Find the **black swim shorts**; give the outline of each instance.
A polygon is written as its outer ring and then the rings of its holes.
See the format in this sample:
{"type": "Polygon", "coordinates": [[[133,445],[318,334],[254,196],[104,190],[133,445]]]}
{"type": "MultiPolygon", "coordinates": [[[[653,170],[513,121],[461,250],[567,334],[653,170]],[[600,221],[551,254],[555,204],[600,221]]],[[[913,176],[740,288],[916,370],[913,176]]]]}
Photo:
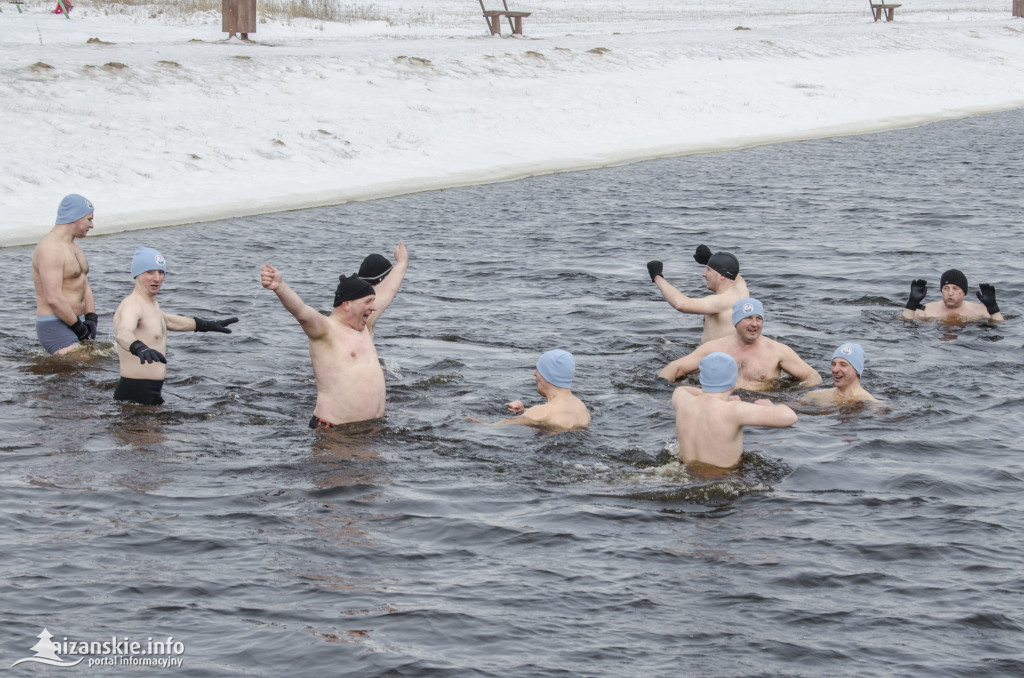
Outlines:
{"type": "Polygon", "coordinates": [[[133,402],[144,405],[158,405],[164,402],[161,393],[163,380],[136,379],[121,377],[116,388],[113,396],[115,400],[133,402]]]}

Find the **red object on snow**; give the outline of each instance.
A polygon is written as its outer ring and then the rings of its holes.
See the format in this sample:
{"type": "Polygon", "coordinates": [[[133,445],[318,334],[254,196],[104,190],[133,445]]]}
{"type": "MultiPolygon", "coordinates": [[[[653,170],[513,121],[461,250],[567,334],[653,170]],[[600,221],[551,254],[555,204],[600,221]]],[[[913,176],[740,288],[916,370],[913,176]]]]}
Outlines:
{"type": "Polygon", "coordinates": [[[56,14],[69,14],[72,9],[73,9],[73,5],[65,0],[58,0],[56,7],[53,13],[56,14]]]}

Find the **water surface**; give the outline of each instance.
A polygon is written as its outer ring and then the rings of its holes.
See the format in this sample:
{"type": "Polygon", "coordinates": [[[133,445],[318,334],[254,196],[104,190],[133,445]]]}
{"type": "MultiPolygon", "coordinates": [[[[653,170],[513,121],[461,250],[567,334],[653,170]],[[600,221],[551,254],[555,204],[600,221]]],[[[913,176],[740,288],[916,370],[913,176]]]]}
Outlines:
{"type": "MultiPolygon", "coordinates": [[[[138,244],[159,248],[169,261],[160,303],[166,312],[241,319],[232,334],[172,334],[163,407],[118,405],[111,398],[119,373],[108,342],[84,365],[43,355],[35,342],[29,248],[0,249],[0,277],[8,301],[0,311],[0,449],[5,469],[0,497],[2,664],[29,657],[43,627],[58,639],[173,638],[185,644],[182,669],[78,668],[112,676],[175,671],[192,676],[893,676],[1016,676],[1024,673],[1021,559],[1024,529],[1020,224],[1024,112],[1014,112],[883,134],[791,144],[179,228],[126,233],[83,241],[106,342],[117,303],[131,290],[130,258],[138,244]],[[689,295],[705,293],[693,252],[698,243],[737,254],[751,290],[766,306],[765,333],[790,345],[825,376],[834,347],[855,340],[868,351],[864,385],[889,407],[883,414],[816,410],[797,404],[801,391],[790,386],[771,395],[802,413],[793,429],[749,429],[742,468],[722,478],[693,478],[665,453],[674,436],[670,385],[655,378],[661,366],[697,347],[700,322],[667,306],[646,274],[647,259],[662,259],[667,279],[689,295]],[[259,267],[270,260],[308,304],[328,309],[338,274],[354,272],[365,253],[390,251],[404,239],[412,262],[400,295],[377,325],[377,345],[389,381],[386,418],[324,435],[305,428],[316,397],[305,336],[273,295],[259,285],[259,267]],[[534,405],[532,366],[542,352],[558,346],[577,356],[575,391],[593,410],[590,430],[552,435],[517,426],[494,427],[515,397],[534,405]],[[972,281],[995,283],[1007,322],[958,327],[898,320],[912,278],[925,277],[936,300],[939,273],[955,265],[972,281]]],[[[29,676],[64,670],[26,662],[13,669],[29,676]]]]}

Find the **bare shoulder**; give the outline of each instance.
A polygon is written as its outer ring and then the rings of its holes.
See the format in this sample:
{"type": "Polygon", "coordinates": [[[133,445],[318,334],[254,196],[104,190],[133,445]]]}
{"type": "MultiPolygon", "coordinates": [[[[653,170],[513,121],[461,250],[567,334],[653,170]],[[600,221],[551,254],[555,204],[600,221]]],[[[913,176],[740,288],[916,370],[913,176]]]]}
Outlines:
{"type": "Polygon", "coordinates": [[[63,253],[60,241],[56,237],[51,231],[40,239],[33,250],[32,260],[34,265],[38,265],[39,261],[60,257],[63,253]]]}

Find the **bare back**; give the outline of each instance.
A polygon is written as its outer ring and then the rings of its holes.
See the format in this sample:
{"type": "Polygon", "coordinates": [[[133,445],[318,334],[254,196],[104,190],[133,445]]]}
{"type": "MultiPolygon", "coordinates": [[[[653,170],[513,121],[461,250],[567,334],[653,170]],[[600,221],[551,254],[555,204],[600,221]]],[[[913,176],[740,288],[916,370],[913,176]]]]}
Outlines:
{"type": "Polygon", "coordinates": [[[678,388],[672,399],[676,410],[676,431],[679,444],[678,457],[685,464],[699,463],[724,468],[733,468],[739,463],[743,445],[743,429],[736,412],[737,406],[744,403],[697,395],[678,388]]]}
{"type": "Polygon", "coordinates": [[[328,316],[324,335],[309,339],[309,351],[314,371],[317,388],[317,398],[314,415],[335,425],[378,418],[384,415],[386,388],[385,379],[369,328],[358,331],[328,316]]]}
{"type": "Polygon", "coordinates": [[[679,444],[678,456],[683,463],[690,464],[696,463],[728,469],[738,465],[743,449],[743,426],[789,427],[796,421],[796,415],[789,406],[773,404],[765,399],[752,403],[746,403],[730,395],[731,391],[723,393],[704,393],[691,387],[680,387],[675,390],[672,401],[676,412],[676,431],[679,444]]]}
{"type": "Polygon", "coordinates": [[[559,430],[569,430],[586,428],[589,424],[591,418],[586,406],[582,401],[570,392],[566,392],[542,404],[528,408],[519,419],[511,419],[507,421],[559,430]]]}

